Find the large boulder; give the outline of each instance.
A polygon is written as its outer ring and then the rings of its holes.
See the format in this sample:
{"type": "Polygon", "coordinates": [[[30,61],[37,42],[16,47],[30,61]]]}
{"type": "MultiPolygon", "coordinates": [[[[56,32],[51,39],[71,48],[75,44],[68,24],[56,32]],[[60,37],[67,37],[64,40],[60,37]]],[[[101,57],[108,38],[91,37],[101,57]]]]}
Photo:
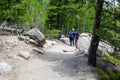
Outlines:
{"type": "Polygon", "coordinates": [[[12,66],[8,64],[5,62],[1,62],[0,65],[0,74],[10,74],[12,71],[12,66]]]}
{"type": "Polygon", "coordinates": [[[38,46],[43,47],[43,45],[44,45],[46,40],[44,35],[41,33],[39,29],[35,28],[31,29],[29,31],[25,32],[24,36],[25,35],[26,35],[30,37],[32,39],[36,41],[38,46]]]}
{"type": "MultiPolygon", "coordinates": [[[[80,50],[84,50],[85,53],[89,51],[88,50],[90,45],[92,35],[88,33],[82,33],[82,35],[81,33],[77,42],[77,48],[80,50]]],[[[113,45],[112,47],[109,43],[100,41],[98,48],[98,52],[103,54],[104,56],[104,54],[107,55],[112,54],[114,51],[113,45]]]]}
{"type": "Polygon", "coordinates": [[[80,35],[77,42],[77,48],[80,50],[84,50],[86,53],[88,51],[90,44],[91,39],[91,35],[87,33],[84,33],[80,34],[80,35]]]}

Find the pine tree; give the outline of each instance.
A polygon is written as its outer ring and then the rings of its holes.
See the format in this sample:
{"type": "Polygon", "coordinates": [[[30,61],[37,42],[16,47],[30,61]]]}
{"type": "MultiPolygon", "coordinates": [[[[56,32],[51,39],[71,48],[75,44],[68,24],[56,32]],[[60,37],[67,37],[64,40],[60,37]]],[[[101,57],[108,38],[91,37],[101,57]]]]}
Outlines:
{"type": "Polygon", "coordinates": [[[97,36],[97,31],[100,27],[101,19],[101,15],[103,7],[103,4],[104,0],[97,0],[97,4],[95,16],[94,26],[92,36],[91,44],[90,45],[89,54],[88,63],[93,66],[96,67],[96,54],[98,46],[100,39],[98,35],[97,36]]]}

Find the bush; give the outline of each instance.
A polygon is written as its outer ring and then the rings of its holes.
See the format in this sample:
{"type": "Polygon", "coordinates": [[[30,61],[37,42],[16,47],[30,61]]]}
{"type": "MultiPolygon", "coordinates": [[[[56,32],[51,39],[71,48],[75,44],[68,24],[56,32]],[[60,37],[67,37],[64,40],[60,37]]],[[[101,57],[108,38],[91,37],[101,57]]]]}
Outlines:
{"type": "Polygon", "coordinates": [[[108,60],[113,62],[118,65],[120,65],[120,60],[113,56],[109,56],[105,55],[103,57],[108,60]]]}
{"type": "Polygon", "coordinates": [[[47,29],[45,31],[45,36],[50,37],[54,37],[52,38],[59,37],[61,32],[62,31],[55,29],[51,30],[47,29]]]}
{"type": "Polygon", "coordinates": [[[106,60],[114,62],[115,64],[120,65],[120,59],[116,58],[115,56],[109,55],[102,55],[99,53],[97,53],[97,56],[102,57],[104,57],[106,60]]]}
{"type": "Polygon", "coordinates": [[[109,69],[111,70],[106,71],[99,69],[98,70],[100,80],[120,80],[120,72],[115,70],[109,69]]]}

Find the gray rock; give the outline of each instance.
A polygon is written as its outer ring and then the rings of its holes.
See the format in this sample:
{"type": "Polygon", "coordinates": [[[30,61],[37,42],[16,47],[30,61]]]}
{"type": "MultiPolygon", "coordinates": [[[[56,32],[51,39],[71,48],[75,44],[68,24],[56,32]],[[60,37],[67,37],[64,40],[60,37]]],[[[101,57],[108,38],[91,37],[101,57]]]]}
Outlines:
{"type": "Polygon", "coordinates": [[[85,51],[84,50],[80,50],[76,52],[76,56],[84,56],[85,51]]]}
{"type": "Polygon", "coordinates": [[[29,43],[36,45],[38,45],[38,44],[35,40],[31,39],[30,38],[29,43]]]}
{"type": "Polygon", "coordinates": [[[24,33],[24,35],[30,36],[29,37],[37,42],[38,46],[43,47],[43,45],[44,45],[46,40],[44,35],[41,33],[39,29],[35,28],[32,29],[24,33]]]}
{"type": "MultiPolygon", "coordinates": [[[[91,34],[87,33],[82,33],[82,35],[81,33],[77,42],[77,48],[80,50],[85,50],[85,52],[87,52],[89,48],[91,40],[91,36],[92,38],[91,34]]],[[[106,42],[104,42],[100,41],[98,48],[98,52],[103,54],[104,55],[108,55],[113,53],[114,51],[114,50],[113,46],[110,45],[106,42]]]]}
{"type": "Polygon", "coordinates": [[[68,45],[70,45],[70,42],[68,37],[63,37],[65,38],[60,38],[61,41],[68,45]]]}
{"type": "Polygon", "coordinates": [[[101,53],[102,52],[103,55],[108,55],[113,53],[114,51],[114,50],[113,46],[112,46],[107,43],[100,41],[98,49],[101,53]]]}
{"type": "Polygon", "coordinates": [[[84,50],[78,50],[76,54],[76,56],[88,56],[89,54],[89,52],[84,50]]]}
{"type": "Polygon", "coordinates": [[[44,54],[45,52],[43,49],[39,47],[40,48],[35,47],[34,46],[33,51],[35,51],[41,54],[44,54]]]}
{"type": "Polygon", "coordinates": [[[4,62],[1,62],[0,65],[0,74],[10,74],[12,71],[12,66],[4,62]]]}
{"type": "Polygon", "coordinates": [[[83,50],[88,51],[90,44],[91,38],[92,37],[87,34],[87,33],[84,33],[80,34],[80,35],[77,42],[77,47],[79,50],[83,50]]]}
{"type": "Polygon", "coordinates": [[[19,51],[18,55],[24,58],[25,59],[29,59],[30,57],[30,52],[19,51]]]}
{"type": "Polygon", "coordinates": [[[25,40],[23,41],[27,40],[27,42],[30,38],[27,36],[20,35],[19,34],[18,39],[22,41],[25,40]]]}

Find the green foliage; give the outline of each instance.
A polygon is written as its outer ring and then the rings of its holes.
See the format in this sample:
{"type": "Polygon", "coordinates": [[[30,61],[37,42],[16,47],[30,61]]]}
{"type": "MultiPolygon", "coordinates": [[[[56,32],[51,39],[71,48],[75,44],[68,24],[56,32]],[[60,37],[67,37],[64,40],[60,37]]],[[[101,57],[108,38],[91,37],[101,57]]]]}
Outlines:
{"type": "Polygon", "coordinates": [[[109,75],[105,73],[106,72],[100,69],[98,69],[98,73],[100,80],[110,80],[110,79],[109,75]]]}
{"type": "Polygon", "coordinates": [[[1,18],[0,21],[1,23],[7,19],[9,18],[11,21],[13,27],[21,28],[25,29],[30,27],[32,24],[36,24],[36,26],[41,28],[44,32],[43,28],[44,29],[43,27],[45,27],[45,21],[47,18],[47,12],[46,8],[47,10],[47,5],[49,2],[49,0],[4,0],[0,1],[0,12],[1,10],[0,14],[1,18]]]}
{"type": "Polygon", "coordinates": [[[0,22],[2,22],[7,19],[10,18],[12,21],[12,25],[16,26],[20,28],[24,28],[25,29],[30,27],[30,25],[34,24],[38,27],[44,32],[45,27],[46,28],[53,29],[57,29],[61,30],[65,33],[67,34],[70,29],[74,28],[79,29],[77,30],[81,32],[88,31],[86,32],[91,32],[92,25],[93,23],[93,19],[91,19],[91,16],[94,16],[94,9],[91,9],[91,11],[87,11],[91,8],[91,3],[86,3],[86,1],[82,0],[76,0],[72,1],[68,0],[4,0],[0,1],[0,8],[1,12],[0,14],[1,18],[0,22]]]}
{"type": "Polygon", "coordinates": [[[101,27],[97,32],[97,34],[103,39],[110,42],[111,44],[117,47],[120,45],[120,27],[119,22],[120,24],[120,19],[118,18],[119,16],[120,10],[120,6],[116,7],[112,6],[107,6],[109,7],[104,7],[104,10],[103,10],[101,22],[103,23],[101,23],[101,27]]]}
{"type": "Polygon", "coordinates": [[[98,70],[100,80],[120,80],[120,72],[115,70],[111,70],[111,69],[107,71],[106,71],[99,69],[98,70]]]}
{"type": "Polygon", "coordinates": [[[86,1],[82,0],[73,0],[75,1],[66,0],[62,1],[64,0],[57,0],[59,1],[54,0],[50,0],[50,2],[48,10],[49,15],[48,16],[48,20],[46,22],[48,28],[51,29],[57,29],[62,30],[62,33],[67,32],[63,35],[66,35],[70,29],[71,30],[73,28],[78,29],[79,32],[83,32],[88,31],[86,32],[91,32],[92,29],[91,28],[93,27],[93,23],[94,19],[92,17],[92,19],[89,17],[93,16],[94,18],[94,11],[93,7],[92,9],[91,8],[91,4],[90,3],[86,3],[86,1]],[[89,11],[88,11],[90,8],[91,10],[89,11]]]}
{"type": "Polygon", "coordinates": [[[105,55],[103,57],[108,60],[113,62],[118,65],[120,65],[120,60],[113,56],[109,56],[105,55]]]}
{"type": "Polygon", "coordinates": [[[45,31],[45,36],[51,37],[55,37],[53,38],[58,37],[59,37],[61,32],[60,30],[55,29],[51,30],[47,29],[45,31]]]}
{"type": "MultiPolygon", "coordinates": [[[[91,7],[86,11],[86,19],[85,19],[86,25],[85,25],[85,32],[88,32],[91,33],[92,32],[93,24],[94,24],[94,16],[95,16],[95,10],[94,7],[91,7]]],[[[84,23],[84,22],[81,22],[84,23]]],[[[82,20],[82,21],[84,21],[82,20]]],[[[84,13],[83,13],[84,14],[84,13]]]]}
{"type": "Polygon", "coordinates": [[[0,3],[1,7],[0,5],[0,12],[1,10],[0,16],[2,16],[0,21],[2,22],[7,19],[8,19],[8,18],[12,20],[12,22],[20,24],[24,24],[22,23],[28,19],[28,16],[26,15],[27,11],[27,4],[26,0],[4,0],[0,1],[0,3]]]}
{"type": "Polygon", "coordinates": [[[30,22],[29,22],[31,25],[34,24],[38,27],[40,27],[42,29],[44,26],[45,28],[45,21],[47,18],[46,19],[47,15],[47,11],[46,8],[48,7],[46,7],[49,1],[47,0],[27,0],[28,4],[29,18],[30,16],[30,22]]]}

